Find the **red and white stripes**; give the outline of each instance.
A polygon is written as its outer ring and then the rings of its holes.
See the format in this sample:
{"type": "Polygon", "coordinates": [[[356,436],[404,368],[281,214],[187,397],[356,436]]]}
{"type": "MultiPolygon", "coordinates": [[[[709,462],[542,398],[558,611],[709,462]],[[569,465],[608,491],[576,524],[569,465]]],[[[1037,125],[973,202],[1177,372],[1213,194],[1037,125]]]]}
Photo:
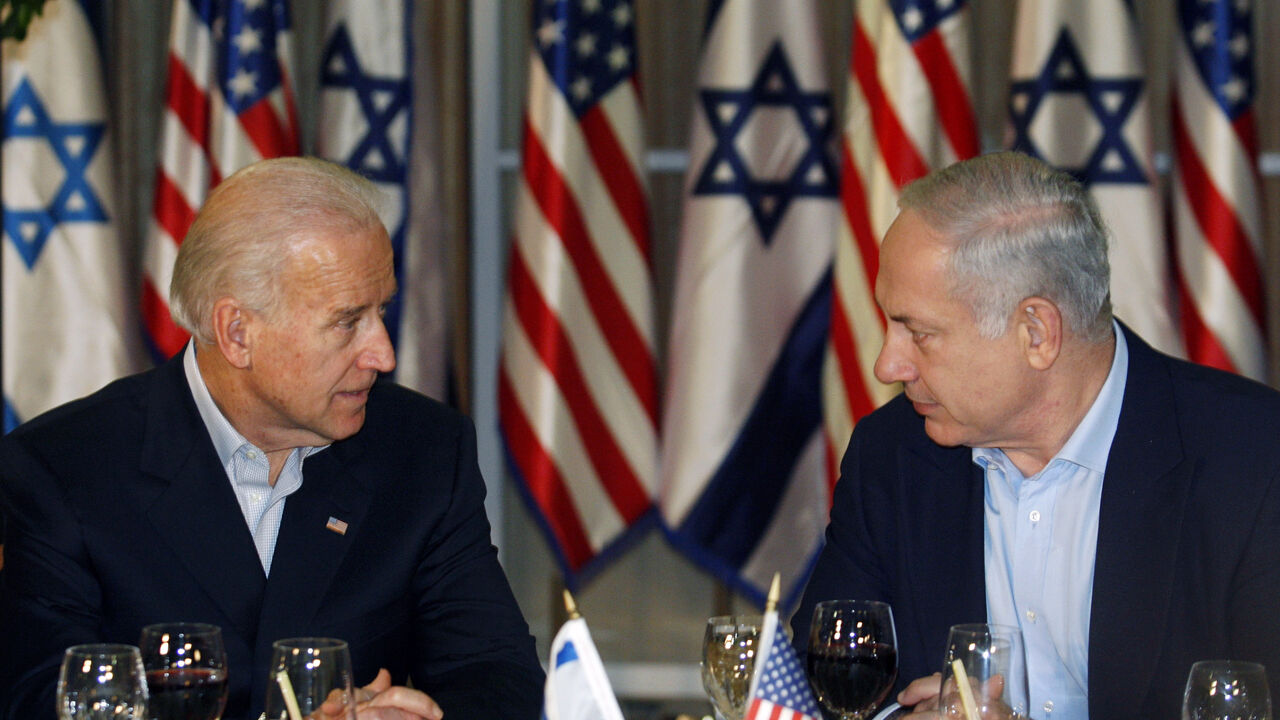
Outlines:
{"type": "Polygon", "coordinates": [[[292,58],[287,21],[282,0],[271,0],[267,7],[244,12],[245,24],[236,38],[246,38],[256,31],[263,54],[274,47],[274,55],[255,61],[248,52],[241,55],[246,66],[274,62],[280,81],[268,87],[240,88],[263,97],[237,113],[223,91],[235,81],[218,68],[218,43],[229,44],[235,40],[225,28],[217,38],[213,26],[225,26],[225,15],[216,15],[211,0],[175,0],[171,28],[165,108],[152,223],[143,252],[142,314],[152,350],[160,357],[170,357],[182,348],[188,335],[171,321],[168,308],[169,286],[179,245],[210,190],[234,170],[261,159],[299,153],[299,134],[290,76],[292,58]]]}
{"type": "Polygon", "coordinates": [[[968,10],[963,3],[949,3],[950,9],[935,8],[919,17],[899,17],[885,0],[857,0],[853,28],[848,101],[841,146],[842,221],[837,239],[831,333],[824,369],[824,413],[828,444],[829,480],[834,485],[839,460],[856,420],[872,411],[897,391],[876,381],[872,370],[883,339],[884,322],[872,298],[878,263],[878,243],[896,215],[898,194],[903,186],[930,171],[978,154],[978,135],[969,90],[968,10]]]}
{"type": "Polygon", "coordinates": [[[1205,25],[1213,20],[1187,18],[1174,53],[1174,85],[1171,134],[1175,167],[1171,191],[1175,270],[1181,305],[1181,318],[1188,359],[1265,381],[1266,318],[1261,266],[1262,238],[1256,119],[1252,101],[1251,72],[1233,77],[1232,63],[1251,63],[1252,47],[1247,18],[1235,28],[1221,27],[1232,13],[1222,2],[1222,7],[1208,18],[1217,18],[1217,25],[1205,25]]]}
{"type": "Polygon", "coordinates": [[[652,290],[647,190],[643,178],[641,108],[634,77],[618,83],[579,115],[537,51],[532,54],[522,160],[509,265],[498,393],[501,426],[514,471],[549,532],[570,580],[652,508],[657,446],[657,395],[653,339],[652,290]]]}

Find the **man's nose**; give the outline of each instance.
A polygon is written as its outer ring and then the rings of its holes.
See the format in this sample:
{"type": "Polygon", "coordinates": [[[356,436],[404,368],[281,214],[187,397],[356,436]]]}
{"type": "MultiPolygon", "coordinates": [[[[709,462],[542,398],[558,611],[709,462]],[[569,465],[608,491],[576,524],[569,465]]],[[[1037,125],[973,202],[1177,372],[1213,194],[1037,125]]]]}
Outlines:
{"type": "Polygon", "coordinates": [[[917,369],[906,351],[908,339],[905,329],[890,327],[886,332],[883,344],[873,368],[875,376],[881,383],[890,384],[896,382],[906,383],[915,380],[918,375],[917,369]]]}
{"type": "Polygon", "coordinates": [[[382,373],[389,373],[396,367],[395,352],[384,322],[380,318],[376,321],[376,325],[371,331],[371,336],[368,340],[368,345],[361,354],[359,364],[362,369],[372,369],[382,373]]]}

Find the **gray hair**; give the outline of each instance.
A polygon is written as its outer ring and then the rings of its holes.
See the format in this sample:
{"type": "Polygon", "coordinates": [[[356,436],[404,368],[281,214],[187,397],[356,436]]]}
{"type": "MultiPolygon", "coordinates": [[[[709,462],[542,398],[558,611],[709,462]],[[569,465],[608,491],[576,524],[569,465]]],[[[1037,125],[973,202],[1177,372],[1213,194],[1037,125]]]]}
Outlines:
{"type": "Polygon", "coordinates": [[[1005,152],[986,155],[952,165],[906,186],[899,200],[900,208],[917,212],[923,221],[953,245],[948,268],[952,295],[968,304],[981,335],[990,339],[1002,335],[1019,303],[1027,297],[1041,296],[1055,303],[1061,311],[1067,328],[1088,342],[1101,342],[1110,336],[1111,314],[1106,228],[1090,192],[1069,175],[1023,153],[1005,152]]]}
{"type": "Polygon", "coordinates": [[[170,286],[170,308],[174,321],[203,343],[213,343],[212,311],[216,301],[231,296],[250,309],[270,315],[277,310],[282,299],[278,281],[292,255],[292,242],[317,231],[347,233],[382,225],[377,211],[384,200],[378,188],[363,177],[336,164],[315,158],[290,157],[266,160],[247,166],[224,180],[211,193],[193,223],[179,249],[170,286]]]}

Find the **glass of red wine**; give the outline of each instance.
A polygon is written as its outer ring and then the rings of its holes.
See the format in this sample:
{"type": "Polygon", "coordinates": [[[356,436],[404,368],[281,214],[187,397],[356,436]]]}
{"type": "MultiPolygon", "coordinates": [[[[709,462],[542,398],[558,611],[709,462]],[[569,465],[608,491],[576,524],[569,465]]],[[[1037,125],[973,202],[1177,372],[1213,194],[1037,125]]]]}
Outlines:
{"type": "Polygon", "coordinates": [[[816,607],[811,625],[807,655],[807,675],[817,700],[830,716],[845,720],[860,720],[871,716],[886,698],[893,687],[897,676],[896,634],[890,605],[882,602],[851,600],[821,601],[816,607]]]}
{"type": "Polygon", "coordinates": [[[217,720],[221,717],[227,698],[227,660],[220,628],[216,625],[197,623],[162,623],[143,627],[139,643],[149,691],[148,718],[152,720],[217,720]]]}

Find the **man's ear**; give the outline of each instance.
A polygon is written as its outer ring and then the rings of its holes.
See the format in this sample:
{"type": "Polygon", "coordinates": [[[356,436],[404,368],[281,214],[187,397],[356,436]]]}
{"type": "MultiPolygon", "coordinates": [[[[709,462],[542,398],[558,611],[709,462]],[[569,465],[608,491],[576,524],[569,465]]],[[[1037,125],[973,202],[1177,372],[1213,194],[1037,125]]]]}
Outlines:
{"type": "Polygon", "coordinates": [[[229,364],[240,369],[248,369],[251,365],[251,346],[249,326],[252,321],[252,314],[231,297],[224,297],[215,302],[212,314],[212,321],[215,345],[229,364]]]}
{"type": "Polygon", "coordinates": [[[1061,313],[1054,302],[1041,297],[1034,296],[1025,299],[1019,304],[1014,320],[1020,343],[1029,365],[1034,369],[1047,370],[1054,364],[1062,349],[1064,328],[1061,313]]]}

